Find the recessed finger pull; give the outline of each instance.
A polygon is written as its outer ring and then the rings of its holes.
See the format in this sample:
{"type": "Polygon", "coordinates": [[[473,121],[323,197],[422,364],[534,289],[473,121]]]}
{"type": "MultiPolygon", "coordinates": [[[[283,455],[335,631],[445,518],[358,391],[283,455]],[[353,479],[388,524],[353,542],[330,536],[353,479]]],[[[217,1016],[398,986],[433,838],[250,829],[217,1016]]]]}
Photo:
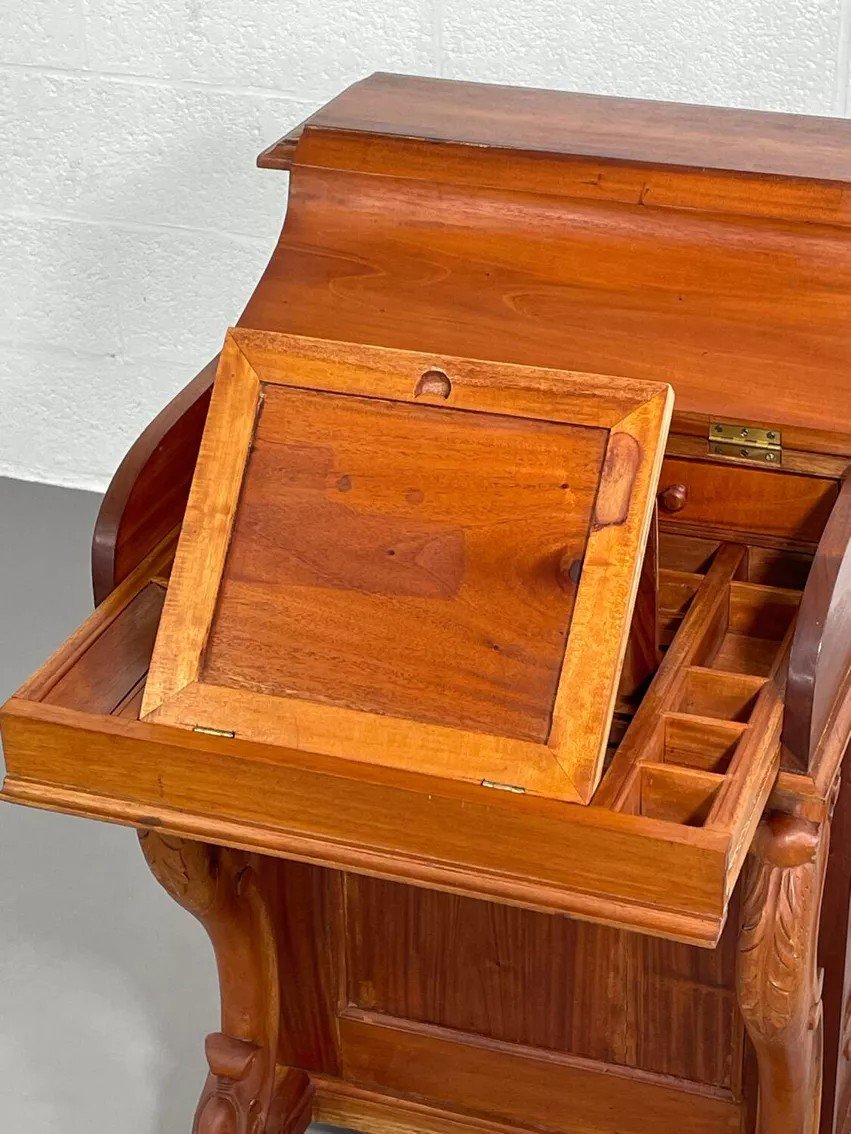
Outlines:
{"type": "Polygon", "coordinates": [[[426,396],[437,397],[446,400],[452,391],[452,384],[450,378],[442,371],[438,369],[431,369],[424,372],[418,380],[414,393],[416,397],[426,396]]]}

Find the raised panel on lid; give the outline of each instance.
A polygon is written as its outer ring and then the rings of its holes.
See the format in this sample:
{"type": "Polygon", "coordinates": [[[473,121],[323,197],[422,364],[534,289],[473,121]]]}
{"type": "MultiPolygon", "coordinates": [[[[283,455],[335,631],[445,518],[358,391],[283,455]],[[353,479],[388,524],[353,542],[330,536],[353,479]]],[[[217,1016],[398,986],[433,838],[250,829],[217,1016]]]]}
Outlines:
{"type": "Polygon", "coordinates": [[[142,715],[154,721],[270,742],[282,747],[575,801],[587,801],[600,775],[650,521],[672,398],[665,384],[454,359],[254,332],[231,332],[225,346],[143,701],[142,715]]]}
{"type": "Polygon", "coordinates": [[[606,430],[266,386],[202,670],[202,680],[279,696],[296,696],[355,709],[540,742],[547,740],[576,591],[570,564],[579,566],[587,539],[607,439],[606,430]]]}

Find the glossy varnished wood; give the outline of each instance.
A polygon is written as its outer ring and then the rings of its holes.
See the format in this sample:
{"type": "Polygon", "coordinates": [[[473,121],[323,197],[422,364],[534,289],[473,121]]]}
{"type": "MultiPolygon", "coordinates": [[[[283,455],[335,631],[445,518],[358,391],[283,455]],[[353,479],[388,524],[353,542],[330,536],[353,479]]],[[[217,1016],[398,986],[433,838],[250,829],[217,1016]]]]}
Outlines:
{"type": "Polygon", "coordinates": [[[582,561],[606,442],[605,432],[491,415],[459,415],[449,410],[358,398],[330,400],[323,394],[266,388],[203,666],[203,680],[282,695],[296,695],[362,710],[542,742],[547,738],[578,581],[569,577],[570,564],[582,561]]]}
{"type": "Polygon", "coordinates": [[[462,1112],[497,1113],[515,1123],[528,1123],[536,1127],[563,1128],[598,1134],[614,1130],[622,1134],[644,1134],[648,1114],[653,1114],[661,1129],[687,1128],[695,1134],[718,1134],[740,1130],[741,1110],[731,1095],[647,1075],[623,1075],[609,1066],[453,1032],[433,1026],[420,1026],[399,1020],[350,1011],[341,1020],[341,1038],[347,1079],[405,1097],[420,1094],[462,1112]]]}
{"type": "Polygon", "coordinates": [[[42,707],[35,715],[26,702],[9,702],[4,720],[10,760],[3,798],[139,826],[150,825],[177,834],[392,878],[590,918],[704,945],[716,942],[727,910],[727,837],[643,817],[614,814],[577,805],[566,823],[560,802],[530,798],[519,807],[515,796],[473,788],[446,796],[439,782],[426,778],[423,783],[380,783],[348,778],[327,765],[281,762],[282,750],[115,718],[107,722],[57,707],[42,707]],[[215,819],[197,809],[198,797],[214,802],[215,819]],[[682,879],[672,894],[669,878],[682,879]],[[161,803],[164,789],[171,804],[161,803]]]}
{"type": "Polygon", "coordinates": [[[123,617],[110,624],[86,652],[79,664],[71,667],[52,684],[44,699],[45,703],[81,709],[94,713],[110,714],[120,706],[125,698],[144,683],[165,596],[165,589],[151,582],[132,598],[125,609],[123,617]]]}
{"type": "Polygon", "coordinates": [[[779,421],[826,429],[841,424],[817,408],[845,397],[838,375],[844,366],[842,278],[851,271],[842,230],[790,233],[715,215],[668,213],[634,205],[608,205],[518,193],[512,188],[483,192],[471,210],[468,188],[297,165],[293,173],[293,210],[265,279],[245,313],[250,326],[269,328],[280,326],[279,302],[285,299],[292,326],[316,336],[334,334],[416,349],[435,345],[446,352],[555,365],[649,377],[663,375],[676,386],[682,407],[697,413],[762,418],[768,403],[779,421]],[[815,371],[826,399],[817,403],[803,394],[815,371]],[[442,312],[467,308],[475,296],[476,316],[448,322],[442,312]],[[389,286],[408,315],[402,321],[382,297],[389,286]],[[344,215],[336,204],[342,191],[348,200],[344,215]],[[643,287],[648,275],[659,281],[653,289],[643,287]],[[746,365],[750,381],[737,381],[746,365]],[[463,246],[457,236],[463,216],[463,246]]]}
{"type": "Polygon", "coordinates": [[[672,398],[666,385],[234,331],[225,345],[142,707],[145,720],[215,730],[278,745],[584,803],[599,779],[649,530],[672,398]]]}
{"type": "Polygon", "coordinates": [[[686,498],[682,507],[663,516],[668,530],[700,531],[715,530],[814,545],[818,542],[837,499],[837,485],[833,479],[800,475],[779,475],[770,469],[733,465],[720,465],[668,456],[663,466],[662,483],[678,482],[685,486],[686,498]]]}
{"type": "Polygon", "coordinates": [[[221,379],[216,388],[215,413],[210,415],[204,437],[204,458],[216,463],[217,476],[206,483],[204,499],[188,509],[181,530],[182,543],[194,542],[202,545],[199,556],[178,559],[172,571],[165,611],[166,618],[177,601],[177,595],[187,595],[188,601],[182,607],[180,632],[169,636],[159,635],[160,667],[148,676],[143,698],[142,715],[149,713],[161,703],[168,693],[198,679],[200,660],[209,632],[209,610],[214,602],[232,529],[234,512],[239,495],[244,467],[252,440],[260,390],[259,381],[234,342],[228,341],[220,359],[218,373],[221,379]]]}
{"type": "MultiPolygon", "coordinates": [[[[754,111],[472,83],[447,82],[421,77],[377,74],[341,93],[285,139],[288,151],[306,132],[334,130],[482,148],[495,148],[643,163],[651,158],[660,165],[783,178],[799,178],[806,181],[851,181],[851,162],[848,157],[851,129],[847,121],[754,111]]],[[[275,148],[268,150],[259,164],[271,166],[275,148]]]]}
{"type": "Polygon", "coordinates": [[[802,632],[797,636],[790,659],[788,711],[784,734],[784,742],[802,760],[808,760],[815,751],[851,662],[851,477],[844,482],[836,505],[831,514],[818,548],[802,603],[802,632]]]}
{"type": "MultiPolygon", "coordinates": [[[[287,228],[240,322],[244,326],[602,372],[661,375],[675,382],[680,411],[706,416],[821,429],[834,442],[820,451],[851,455],[851,419],[840,416],[849,401],[842,362],[844,236],[833,227],[846,223],[847,122],[378,76],[353,88],[286,140],[284,160],[269,155],[268,165],[293,169],[287,228]]],[[[134,450],[107,496],[95,548],[100,592],[138,563],[137,535],[154,529],[164,511],[158,490],[165,460],[177,516],[188,492],[212,375],[209,369],[134,450]]]]}
{"type": "Polygon", "coordinates": [[[566,1053],[620,1067],[639,1065],[652,1072],[732,1090],[738,1085],[731,1052],[737,1050],[739,1024],[732,987],[736,955],[734,926],[724,934],[716,949],[708,951],[590,924],[349,875],[346,884],[348,935],[346,1002],[368,1011],[549,1051],[566,1053]]]}
{"type": "Polygon", "coordinates": [[[268,876],[273,867],[266,859],[145,831],[139,839],[149,866],[161,885],[203,924],[215,949],[222,997],[222,1030],[208,1035],[205,1046],[210,1072],[197,1109],[193,1131],[197,1134],[252,1134],[259,1129],[272,1134],[302,1134],[311,1120],[312,1086],[305,1072],[289,1068],[279,1074],[277,1063],[277,1042],[281,1019],[276,943],[277,925],[270,903],[268,876]]]}
{"type": "Polygon", "coordinates": [[[738,973],[738,999],[759,1064],[759,1134],[816,1134],[819,1128],[822,1055],[821,979],[817,969],[818,926],[829,838],[829,824],[818,825],[781,815],[769,816],[755,836],[744,897],[738,973]]]}
{"type": "Polygon", "coordinates": [[[216,357],[177,395],[149,425],[125,457],[110,483],[99,512],[92,545],[92,578],[95,603],[103,601],[115,586],[134,570],[156,544],[181,523],[209,402],[210,390],[218,362],[216,357]]]}

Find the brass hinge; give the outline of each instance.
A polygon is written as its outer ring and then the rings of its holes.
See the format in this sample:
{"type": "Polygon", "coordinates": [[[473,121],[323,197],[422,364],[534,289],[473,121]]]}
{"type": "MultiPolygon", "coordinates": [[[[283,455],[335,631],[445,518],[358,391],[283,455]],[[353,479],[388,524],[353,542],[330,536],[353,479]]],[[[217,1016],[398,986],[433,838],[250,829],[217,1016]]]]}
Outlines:
{"type": "Polygon", "coordinates": [[[712,455],[733,460],[778,466],[782,465],[782,433],[776,429],[759,428],[751,425],[711,422],[708,433],[708,452],[712,455]]]}
{"type": "Polygon", "coordinates": [[[482,779],[481,786],[488,788],[519,794],[525,794],[525,788],[518,786],[482,779]]]}
{"type": "Polygon", "coordinates": [[[235,738],[235,731],[231,730],[226,730],[202,726],[196,724],[193,728],[194,732],[206,735],[228,738],[235,738]]]}

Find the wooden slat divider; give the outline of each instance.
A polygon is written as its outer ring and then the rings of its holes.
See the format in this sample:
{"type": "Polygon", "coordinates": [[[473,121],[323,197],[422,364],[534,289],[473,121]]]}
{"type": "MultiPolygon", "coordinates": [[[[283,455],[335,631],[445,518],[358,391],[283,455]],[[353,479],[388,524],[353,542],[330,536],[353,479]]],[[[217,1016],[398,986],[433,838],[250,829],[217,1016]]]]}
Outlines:
{"type": "Polygon", "coordinates": [[[657,758],[662,742],[663,714],[675,708],[684,684],[688,667],[708,658],[723,636],[727,626],[729,586],[744,564],[747,548],[737,544],[724,544],[718,550],[676,636],[661,663],[656,675],[592,801],[592,805],[616,809],[624,805],[629,796],[632,777],[638,764],[644,760],[657,758]]]}
{"type": "Polygon", "coordinates": [[[780,766],[780,742],[784,711],[784,701],[789,654],[794,633],[794,622],[788,629],[771,674],[760,692],[746,731],[733,757],[723,784],[718,793],[706,821],[707,828],[720,828],[732,833],[730,864],[735,877],[744,860],[765,801],[777,778],[780,766]]]}

